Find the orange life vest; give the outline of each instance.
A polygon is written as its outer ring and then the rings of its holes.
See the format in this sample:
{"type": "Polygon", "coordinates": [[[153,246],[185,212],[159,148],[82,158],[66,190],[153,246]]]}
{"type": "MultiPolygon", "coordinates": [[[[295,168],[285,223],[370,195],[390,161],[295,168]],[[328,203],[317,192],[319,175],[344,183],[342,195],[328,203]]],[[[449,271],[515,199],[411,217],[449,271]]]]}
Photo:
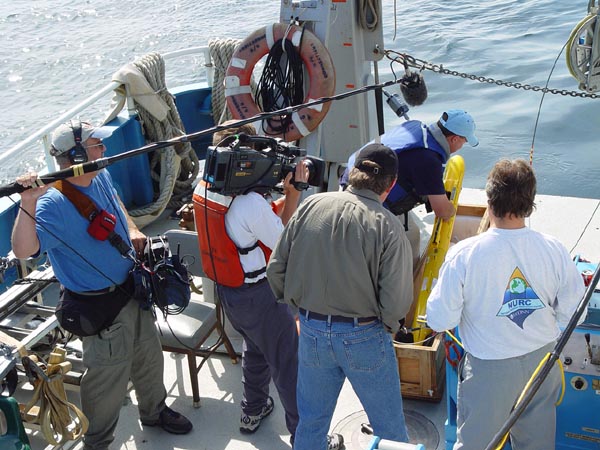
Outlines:
{"type": "Polygon", "coordinates": [[[254,278],[266,271],[266,266],[258,270],[248,273],[244,272],[241,262],[240,256],[248,253],[258,247],[263,251],[266,262],[270,258],[271,250],[260,241],[247,248],[238,248],[228,235],[226,230],[225,217],[234,198],[209,191],[205,182],[201,181],[197,186],[193,194],[194,214],[198,236],[203,270],[208,278],[223,286],[238,287],[244,284],[245,278],[254,278]]]}

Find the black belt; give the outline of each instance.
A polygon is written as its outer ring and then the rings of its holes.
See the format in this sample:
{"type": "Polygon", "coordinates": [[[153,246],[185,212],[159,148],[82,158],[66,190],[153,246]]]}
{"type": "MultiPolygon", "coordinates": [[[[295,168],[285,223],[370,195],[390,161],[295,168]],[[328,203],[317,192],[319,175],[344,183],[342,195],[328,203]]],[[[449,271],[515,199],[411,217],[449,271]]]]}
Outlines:
{"type": "Polygon", "coordinates": [[[130,274],[127,279],[120,285],[112,285],[102,289],[97,290],[80,292],[70,291],[72,293],[82,296],[97,296],[106,294],[111,293],[119,289],[124,289],[131,293],[131,287],[130,283],[132,280],[130,274]]]}
{"type": "Polygon", "coordinates": [[[80,292],[70,291],[73,293],[84,296],[96,296],[105,294],[113,292],[119,287],[115,285],[113,285],[109,286],[109,287],[97,290],[80,292]]]}
{"type": "Polygon", "coordinates": [[[378,320],[378,317],[374,316],[366,317],[357,317],[359,318],[336,315],[326,315],[309,311],[299,307],[300,314],[309,319],[342,323],[354,323],[355,319],[359,323],[363,323],[370,322],[378,320]]]}

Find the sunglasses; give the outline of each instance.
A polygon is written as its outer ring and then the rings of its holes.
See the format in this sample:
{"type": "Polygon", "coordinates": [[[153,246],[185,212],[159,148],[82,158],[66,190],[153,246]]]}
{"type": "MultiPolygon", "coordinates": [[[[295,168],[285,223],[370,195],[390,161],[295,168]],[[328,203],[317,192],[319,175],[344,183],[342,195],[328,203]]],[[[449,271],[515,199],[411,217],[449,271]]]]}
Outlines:
{"type": "Polygon", "coordinates": [[[91,145],[87,145],[85,148],[89,150],[90,149],[97,147],[105,147],[105,146],[102,142],[97,144],[91,145]]]}

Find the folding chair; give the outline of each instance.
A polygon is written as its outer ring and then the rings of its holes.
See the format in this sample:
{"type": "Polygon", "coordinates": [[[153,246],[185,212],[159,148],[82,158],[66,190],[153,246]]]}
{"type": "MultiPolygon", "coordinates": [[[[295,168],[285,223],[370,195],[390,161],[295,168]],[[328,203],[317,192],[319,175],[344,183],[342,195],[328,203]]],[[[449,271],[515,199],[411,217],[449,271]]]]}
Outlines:
{"type": "MultiPolygon", "coordinates": [[[[167,316],[167,322],[161,314],[157,319],[157,324],[161,335],[160,338],[163,351],[178,353],[187,355],[189,369],[193,395],[193,407],[200,407],[200,400],[198,382],[198,373],[208,358],[219,346],[224,345],[233,364],[237,363],[237,356],[230,341],[223,328],[222,309],[217,295],[215,295],[215,304],[199,300],[193,295],[188,307],[180,314],[167,316]],[[214,330],[218,331],[219,337],[216,343],[210,347],[203,346],[214,330]],[[199,365],[196,360],[197,356],[203,357],[199,365]]],[[[183,230],[169,230],[164,233],[168,240],[170,248],[173,253],[179,252],[180,257],[190,273],[196,277],[205,276],[201,262],[197,233],[183,230]]]]}

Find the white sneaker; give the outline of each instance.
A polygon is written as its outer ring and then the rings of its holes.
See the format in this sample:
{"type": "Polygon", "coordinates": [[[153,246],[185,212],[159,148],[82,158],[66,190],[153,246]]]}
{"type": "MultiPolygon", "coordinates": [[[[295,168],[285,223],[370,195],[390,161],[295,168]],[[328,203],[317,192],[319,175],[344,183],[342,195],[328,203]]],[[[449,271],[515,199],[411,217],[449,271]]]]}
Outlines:
{"type": "Polygon", "coordinates": [[[327,450],[341,450],[345,449],[344,443],[344,439],[342,435],[337,433],[331,433],[333,434],[327,435],[327,450]]]}
{"type": "MultiPolygon", "coordinates": [[[[240,430],[242,433],[249,434],[254,433],[258,429],[263,418],[267,417],[274,410],[274,405],[272,397],[267,398],[267,402],[258,415],[252,415],[242,414],[240,420],[240,430]]],[[[338,449],[335,446],[334,449],[338,449]]]]}

